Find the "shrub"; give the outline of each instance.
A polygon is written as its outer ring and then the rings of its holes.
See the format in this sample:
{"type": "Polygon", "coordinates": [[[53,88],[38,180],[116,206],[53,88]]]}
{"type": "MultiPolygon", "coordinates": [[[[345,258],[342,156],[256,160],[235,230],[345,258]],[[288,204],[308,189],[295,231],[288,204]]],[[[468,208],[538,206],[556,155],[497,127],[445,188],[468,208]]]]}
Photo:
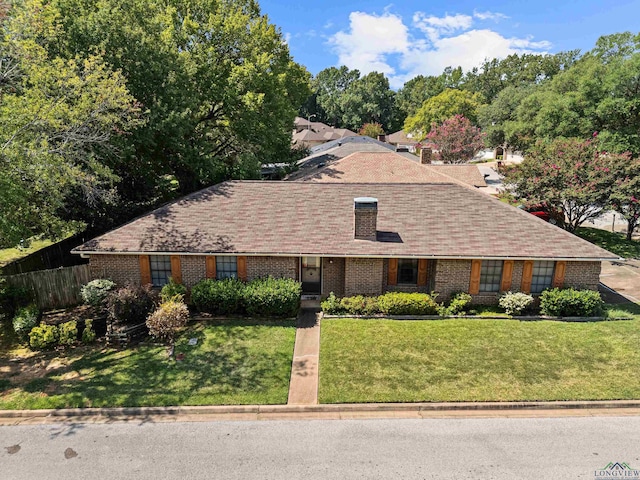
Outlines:
{"type": "Polygon", "coordinates": [[[169,283],[163,286],[160,293],[160,297],[163,302],[166,302],[174,298],[178,295],[184,297],[187,293],[187,289],[184,285],[174,282],[173,278],[169,277],[169,283]]]}
{"type": "Polygon", "coordinates": [[[244,296],[245,284],[237,279],[228,278],[223,280],[216,280],[210,279],[204,280],[193,286],[191,293],[191,301],[200,312],[205,312],[215,314],[229,314],[242,312],[244,308],[244,296]]]}
{"type": "Polygon", "coordinates": [[[508,291],[502,295],[499,300],[499,306],[505,310],[508,315],[519,315],[529,307],[533,303],[534,299],[532,296],[521,292],[512,292],[508,291]]]}
{"type": "Polygon", "coordinates": [[[86,344],[90,344],[96,341],[96,333],[93,329],[92,322],[93,324],[92,320],[86,320],[85,322],[85,326],[82,332],[82,342],[86,344]]]}
{"type": "Polygon", "coordinates": [[[367,297],[359,295],[360,296],[346,297],[341,299],[340,304],[344,311],[350,314],[357,315],[370,315],[380,313],[377,297],[367,297]]]}
{"type": "Polygon", "coordinates": [[[36,350],[40,350],[54,347],[58,341],[58,328],[54,325],[42,324],[33,328],[29,334],[29,344],[32,349],[36,350]]]}
{"type": "Polygon", "coordinates": [[[81,296],[85,304],[87,304],[96,307],[102,307],[110,292],[115,288],[116,284],[110,280],[106,279],[95,279],[83,286],[81,290],[81,296]]]}
{"type": "Polygon", "coordinates": [[[248,315],[262,316],[289,317],[296,315],[300,306],[300,298],[302,290],[299,282],[289,278],[279,278],[267,277],[254,280],[247,285],[244,292],[244,301],[248,315]]]}
{"type": "Polygon", "coordinates": [[[378,305],[381,312],[386,315],[432,315],[437,313],[438,309],[438,305],[435,301],[432,296],[422,293],[412,293],[390,292],[378,297],[378,305]]]}
{"type": "Polygon", "coordinates": [[[187,324],[189,317],[189,311],[179,295],[175,295],[172,299],[165,301],[147,318],[146,323],[150,333],[153,337],[167,342],[173,344],[174,338],[178,330],[187,324]]]}
{"type": "Polygon", "coordinates": [[[466,311],[472,300],[472,298],[470,294],[463,292],[458,292],[452,296],[448,307],[443,306],[438,309],[441,316],[445,316],[458,315],[466,311]]]}
{"type": "Polygon", "coordinates": [[[541,313],[545,315],[556,316],[595,316],[603,313],[604,303],[599,293],[591,290],[577,290],[572,288],[564,289],[553,288],[555,289],[544,290],[540,298],[540,305],[541,313]]]}
{"type": "Polygon", "coordinates": [[[33,300],[33,295],[31,290],[25,287],[18,287],[9,285],[5,278],[0,278],[0,317],[4,313],[6,318],[12,318],[18,309],[29,305],[33,300]]]}
{"type": "Polygon", "coordinates": [[[35,305],[30,305],[30,306],[19,309],[13,319],[13,327],[15,332],[21,341],[27,341],[29,337],[30,332],[38,323],[40,313],[38,309],[35,305]]]}
{"type": "Polygon", "coordinates": [[[325,300],[321,302],[321,308],[323,312],[329,315],[339,315],[346,312],[343,307],[340,300],[335,296],[334,292],[330,292],[329,296],[325,300]]]}
{"type": "Polygon", "coordinates": [[[111,292],[107,298],[107,310],[111,321],[126,324],[137,324],[145,322],[148,316],[155,307],[157,296],[150,285],[140,286],[139,287],[128,285],[117,290],[111,292]]]}
{"type": "Polygon", "coordinates": [[[78,334],[77,323],[76,321],[71,321],[60,324],[58,327],[58,344],[66,346],[72,345],[76,342],[78,334]]]}

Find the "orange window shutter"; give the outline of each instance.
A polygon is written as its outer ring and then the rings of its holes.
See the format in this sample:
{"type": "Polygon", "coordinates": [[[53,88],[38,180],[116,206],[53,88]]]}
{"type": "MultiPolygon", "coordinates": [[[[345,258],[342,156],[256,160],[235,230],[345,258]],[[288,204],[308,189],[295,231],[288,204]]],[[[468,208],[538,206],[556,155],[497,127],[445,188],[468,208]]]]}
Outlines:
{"type": "Polygon", "coordinates": [[[237,268],[238,278],[243,281],[247,281],[247,273],[246,256],[238,256],[237,259],[237,268]]]}
{"type": "Polygon", "coordinates": [[[419,259],[418,262],[418,272],[417,285],[419,286],[423,286],[427,285],[427,259],[419,259]]]}
{"type": "Polygon", "coordinates": [[[152,283],[151,276],[150,261],[148,255],[139,255],[139,259],[141,282],[142,285],[150,284],[152,283]]]}
{"type": "Polygon", "coordinates": [[[469,291],[470,294],[478,294],[480,287],[480,282],[481,266],[482,260],[472,260],[471,265],[471,271],[469,291]]]}
{"type": "Polygon", "coordinates": [[[181,264],[180,256],[175,255],[170,257],[171,265],[171,276],[174,282],[180,284],[182,283],[182,279],[181,264]]]}
{"type": "Polygon", "coordinates": [[[533,270],[533,261],[524,261],[523,272],[522,276],[521,289],[522,293],[530,293],[531,289],[533,270]]]}
{"type": "Polygon", "coordinates": [[[566,271],[566,261],[556,261],[553,282],[553,288],[562,288],[564,284],[564,280],[566,271]]]}
{"type": "Polygon", "coordinates": [[[216,257],[214,256],[206,256],[205,262],[206,266],[206,278],[211,279],[216,279],[216,257]]]}
{"type": "Polygon", "coordinates": [[[503,262],[503,269],[501,282],[501,286],[500,291],[508,291],[511,289],[513,269],[514,262],[511,260],[507,260],[503,262]]]}
{"type": "Polygon", "coordinates": [[[398,258],[390,258],[388,261],[388,276],[387,285],[397,285],[398,263],[398,258]]]}

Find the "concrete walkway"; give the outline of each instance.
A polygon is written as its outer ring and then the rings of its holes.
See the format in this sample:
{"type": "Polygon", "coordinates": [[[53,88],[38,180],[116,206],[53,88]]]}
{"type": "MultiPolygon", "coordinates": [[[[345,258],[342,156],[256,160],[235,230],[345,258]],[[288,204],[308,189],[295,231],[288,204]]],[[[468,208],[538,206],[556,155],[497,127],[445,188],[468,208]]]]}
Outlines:
{"type": "Polygon", "coordinates": [[[320,340],[320,310],[316,303],[304,302],[297,320],[297,328],[292,367],[288,401],[288,405],[316,405],[318,401],[318,371],[320,340]]]}

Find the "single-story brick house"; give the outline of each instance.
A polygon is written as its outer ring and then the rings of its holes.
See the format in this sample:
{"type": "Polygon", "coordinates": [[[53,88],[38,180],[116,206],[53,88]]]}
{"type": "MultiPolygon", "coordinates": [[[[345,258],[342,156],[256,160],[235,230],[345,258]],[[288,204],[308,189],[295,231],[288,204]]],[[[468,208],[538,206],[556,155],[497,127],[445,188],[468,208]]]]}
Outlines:
{"type": "Polygon", "coordinates": [[[205,189],[168,204],[78,247],[74,252],[89,258],[93,278],[109,278],[118,283],[152,283],[157,286],[166,283],[169,276],[190,287],[203,278],[237,277],[245,281],[262,276],[289,277],[302,281],[304,293],[311,295],[376,295],[386,291],[437,291],[441,300],[460,290],[471,293],[476,303],[495,303],[500,291],[510,290],[537,293],[550,286],[570,286],[598,289],[601,261],[619,259],[615,255],[550,224],[468,187],[452,183],[404,184],[229,181],[205,189]]]}

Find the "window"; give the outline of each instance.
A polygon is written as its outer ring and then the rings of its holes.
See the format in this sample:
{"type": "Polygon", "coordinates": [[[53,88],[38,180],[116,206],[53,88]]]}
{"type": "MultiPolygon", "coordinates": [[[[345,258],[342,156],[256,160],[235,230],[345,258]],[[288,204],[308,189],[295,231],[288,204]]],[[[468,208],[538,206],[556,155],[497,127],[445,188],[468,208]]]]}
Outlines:
{"type": "Polygon", "coordinates": [[[159,287],[163,286],[169,282],[169,278],[171,275],[171,260],[170,256],[164,256],[152,255],[149,257],[150,263],[152,285],[159,287]]]}
{"type": "Polygon", "coordinates": [[[533,265],[533,270],[531,288],[531,293],[541,293],[543,290],[552,286],[555,262],[551,261],[535,261],[533,265]]]}
{"type": "Polygon", "coordinates": [[[238,278],[237,271],[237,257],[227,256],[216,256],[216,279],[220,280],[228,278],[238,278]]]}
{"type": "Polygon", "coordinates": [[[479,292],[499,292],[502,278],[503,261],[499,260],[483,260],[481,265],[480,282],[479,292]]]}
{"type": "Polygon", "coordinates": [[[415,285],[417,284],[418,268],[418,259],[398,259],[398,284],[408,284],[415,285]]]}

